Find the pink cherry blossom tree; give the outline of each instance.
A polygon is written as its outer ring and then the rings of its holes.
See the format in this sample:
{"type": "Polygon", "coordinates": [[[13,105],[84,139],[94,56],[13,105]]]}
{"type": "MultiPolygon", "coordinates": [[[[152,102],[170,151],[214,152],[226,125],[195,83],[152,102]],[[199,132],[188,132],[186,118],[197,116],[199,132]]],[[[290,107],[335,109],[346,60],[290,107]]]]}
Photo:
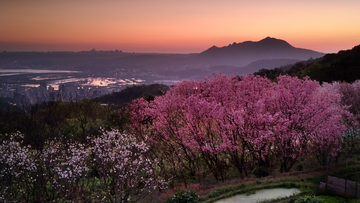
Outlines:
{"type": "Polygon", "coordinates": [[[275,149],[281,165],[280,171],[289,171],[298,159],[303,156],[315,153],[321,162],[324,162],[324,157],[335,157],[341,148],[339,140],[344,134],[346,127],[343,121],[342,115],[346,112],[339,104],[340,96],[336,91],[330,91],[330,89],[325,87],[321,87],[317,81],[313,81],[306,78],[303,80],[287,76],[279,76],[276,88],[276,98],[274,104],[274,108],[278,115],[274,127],[273,125],[276,147],[275,149]]]}
{"type": "Polygon", "coordinates": [[[139,137],[143,137],[140,135],[145,132],[149,135],[144,141],[148,143],[151,148],[152,155],[158,159],[164,174],[171,174],[180,177],[185,177],[184,170],[190,173],[193,177],[199,166],[198,162],[199,156],[195,150],[191,150],[187,147],[188,145],[186,137],[181,136],[186,128],[185,112],[183,108],[185,104],[182,100],[200,89],[197,88],[202,84],[198,81],[184,81],[181,86],[176,86],[170,90],[167,94],[162,97],[157,97],[153,102],[149,103],[143,99],[133,102],[131,109],[132,109],[132,116],[130,129],[139,137]]]}
{"type": "Polygon", "coordinates": [[[321,163],[325,157],[335,157],[341,148],[339,141],[347,127],[344,121],[348,112],[340,102],[340,94],[328,86],[320,84],[307,78],[303,80],[288,76],[279,76],[277,83],[259,76],[227,77],[220,74],[207,80],[191,81],[184,81],[175,85],[164,96],[158,97],[150,103],[142,99],[133,103],[131,128],[135,134],[149,134],[147,140],[156,155],[166,162],[171,163],[173,174],[182,176],[184,173],[177,174],[178,170],[184,169],[191,174],[200,173],[196,166],[206,166],[207,170],[213,174],[216,179],[222,178],[228,167],[233,166],[242,174],[259,166],[272,167],[279,162],[281,171],[289,171],[299,158],[315,152],[321,163]]]}
{"type": "Polygon", "coordinates": [[[262,142],[263,146],[259,146],[260,140],[269,139],[271,133],[267,127],[272,118],[266,111],[265,104],[274,86],[267,78],[248,76],[241,78],[218,75],[205,81],[184,81],[169,90],[165,96],[155,98],[154,102],[148,103],[142,99],[133,103],[132,120],[132,129],[137,129],[139,134],[145,132],[144,127],[150,132],[149,140],[154,142],[157,147],[162,146],[164,151],[170,150],[170,154],[177,154],[173,162],[189,170],[191,174],[196,172],[195,164],[202,165],[195,160],[200,157],[205,166],[211,171],[216,179],[223,176],[227,163],[233,163],[242,173],[254,159],[260,162],[269,163],[269,150],[271,142],[262,142]]]}
{"type": "Polygon", "coordinates": [[[341,82],[343,83],[335,83],[331,84],[336,87],[341,95],[341,104],[349,107],[349,111],[353,114],[358,121],[360,121],[360,80],[358,80],[350,84],[350,83],[341,82]]]}
{"type": "Polygon", "coordinates": [[[247,176],[247,170],[251,170],[256,165],[263,165],[269,168],[272,164],[272,154],[271,149],[272,145],[272,133],[269,128],[273,118],[268,109],[267,104],[272,101],[272,93],[274,90],[274,85],[269,79],[256,76],[249,75],[241,77],[239,81],[237,77],[227,78],[223,78],[226,76],[220,76],[214,79],[215,84],[211,90],[212,94],[222,105],[224,109],[224,113],[222,117],[219,133],[224,139],[222,145],[227,151],[231,158],[231,163],[238,169],[240,173],[244,172],[247,176]],[[222,85],[227,83],[228,87],[222,85]],[[223,82],[227,80],[229,82],[223,82]]]}
{"type": "Polygon", "coordinates": [[[342,106],[348,110],[347,114],[344,117],[345,122],[349,126],[346,132],[346,136],[343,139],[342,146],[343,144],[343,154],[347,157],[352,156],[360,152],[360,146],[359,148],[360,142],[359,124],[360,118],[360,79],[350,84],[345,82],[339,83],[341,82],[333,82],[327,86],[334,91],[338,91],[341,96],[341,100],[340,102],[342,106]]]}
{"type": "MultiPolygon", "coordinates": [[[[160,146],[162,153],[155,153],[162,160],[172,163],[173,168],[169,170],[183,178],[183,167],[193,176],[198,173],[206,167],[211,171],[216,179],[224,178],[225,161],[226,157],[221,146],[222,138],[219,134],[219,121],[223,108],[221,104],[205,93],[208,81],[185,81],[172,88],[164,97],[158,97],[143,110],[137,111],[141,105],[144,105],[144,101],[140,100],[134,103],[133,112],[133,118],[140,118],[140,124],[147,120],[152,124],[148,126],[150,131],[149,141],[155,146],[158,151],[160,146]]],[[[132,119],[137,129],[141,129],[144,127],[138,125],[139,121],[132,119]]]]}

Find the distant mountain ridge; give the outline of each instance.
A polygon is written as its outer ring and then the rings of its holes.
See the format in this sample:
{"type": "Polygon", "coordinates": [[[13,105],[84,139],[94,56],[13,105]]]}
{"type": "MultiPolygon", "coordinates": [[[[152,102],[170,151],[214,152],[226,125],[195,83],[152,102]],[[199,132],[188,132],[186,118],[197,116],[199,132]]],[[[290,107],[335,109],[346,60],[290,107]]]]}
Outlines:
{"type": "Polygon", "coordinates": [[[210,48],[200,53],[199,56],[202,60],[205,60],[213,65],[222,65],[245,66],[253,62],[258,60],[271,59],[282,59],[303,60],[307,60],[311,58],[316,58],[321,57],[325,55],[324,53],[318,52],[312,50],[299,48],[294,47],[284,40],[268,37],[256,42],[250,41],[245,41],[245,42],[229,44],[228,46],[220,47],[213,46],[210,48]]]}
{"type": "Polygon", "coordinates": [[[258,41],[247,41],[239,43],[233,43],[223,47],[218,47],[214,46],[200,53],[186,54],[135,53],[103,51],[71,52],[0,52],[0,63],[3,67],[20,68],[53,69],[60,69],[81,71],[85,75],[95,75],[98,77],[109,77],[140,78],[146,81],[167,80],[185,80],[200,79],[211,76],[217,73],[222,73],[228,75],[244,75],[253,73],[264,68],[269,69],[294,63],[312,58],[317,58],[322,57],[324,53],[294,47],[284,40],[268,37],[258,41]]]}
{"type": "Polygon", "coordinates": [[[295,48],[292,46],[287,42],[283,40],[269,37],[267,37],[257,42],[251,41],[246,41],[239,43],[234,42],[233,44],[229,44],[228,46],[219,47],[213,46],[210,48],[202,52],[201,54],[214,52],[213,53],[219,54],[219,50],[236,51],[240,51],[244,50],[251,51],[255,50],[258,51],[262,51],[266,49],[270,49],[289,48],[295,48]]]}

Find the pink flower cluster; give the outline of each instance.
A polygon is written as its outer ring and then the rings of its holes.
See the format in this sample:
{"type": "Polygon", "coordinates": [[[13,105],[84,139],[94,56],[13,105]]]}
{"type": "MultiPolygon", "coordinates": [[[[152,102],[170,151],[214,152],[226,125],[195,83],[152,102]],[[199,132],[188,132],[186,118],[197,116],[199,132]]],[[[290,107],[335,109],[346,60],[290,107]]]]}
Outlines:
{"type": "Polygon", "coordinates": [[[244,76],[240,78],[218,75],[207,80],[191,81],[184,81],[177,84],[173,87],[163,96],[157,97],[150,103],[141,98],[133,103],[131,109],[132,118],[130,128],[135,135],[149,135],[143,140],[163,153],[159,154],[161,159],[171,163],[172,171],[180,171],[177,175],[181,177],[181,170],[185,170],[189,173],[201,175],[203,171],[211,172],[216,179],[222,179],[229,165],[236,167],[242,175],[260,165],[270,167],[279,163],[281,171],[289,171],[299,158],[309,155],[335,157],[341,149],[340,139],[344,134],[345,130],[354,126],[354,122],[344,122],[354,120],[347,107],[341,104],[341,95],[334,84],[320,84],[307,78],[303,79],[287,76],[279,76],[276,83],[266,78],[250,75],[244,76]]]}

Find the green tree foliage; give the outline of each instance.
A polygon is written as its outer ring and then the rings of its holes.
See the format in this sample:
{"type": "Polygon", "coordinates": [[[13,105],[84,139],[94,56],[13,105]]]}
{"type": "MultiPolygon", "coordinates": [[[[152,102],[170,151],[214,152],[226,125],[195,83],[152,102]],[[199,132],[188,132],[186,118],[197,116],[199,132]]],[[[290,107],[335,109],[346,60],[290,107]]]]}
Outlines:
{"type": "Polygon", "coordinates": [[[2,140],[7,139],[5,135],[18,131],[24,133],[24,143],[32,146],[33,148],[41,150],[43,147],[46,140],[51,140],[57,138],[61,138],[63,142],[70,140],[75,140],[84,143],[88,136],[95,136],[99,134],[99,129],[101,125],[104,129],[118,128],[122,131],[127,120],[127,114],[125,109],[115,110],[107,106],[103,106],[91,100],[85,99],[85,100],[74,102],[62,102],[60,101],[38,104],[31,106],[27,112],[11,106],[5,108],[0,110],[1,118],[0,120],[2,140]]]}
{"type": "Polygon", "coordinates": [[[0,98],[0,137],[2,141],[8,139],[5,134],[10,134],[19,131],[24,134],[24,143],[29,144],[36,149],[42,150],[46,140],[52,140],[56,138],[61,138],[63,142],[71,140],[75,141],[86,142],[87,137],[99,135],[99,128],[101,125],[103,129],[108,130],[112,128],[116,128],[123,131],[128,120],[127,105],[131,100],[143,97],[149,101],[153,100],[155,96],[162,95],[166,92],[169,87],[165,85],[154,84],[152,85],[145,85],[129,87],[122,91],[93,100],[85,99],[81,101],[70,102],[54,101],[43,103],[38,103],[34,105],[25,105],[20,108],[13,105],[11,100],[0,98]],[[103,105],[98,102],[106,103],[110,105],[103,105]]]}
{"type": "Polygon", "coordinates": [[[318,78],[318,79],[322,77],[322,70],[323,72],[322,65],[319,63],[315,63],[308,66],[301,71],[300,76],[302,78],[307,77],[305,76],[309,76],[311,79],[318,78]]]}
{"type": "Polygon", "coordinates": [[[285,72],[280,68],[276,68],[274,69],[262,69],[255,73],[254,74],[254,75],[258,75],[264,77],[266,77],[274,81],[279,75],[284,75],[285,72]]]}
{"type": "Polygon", "coordinates": [[[320,200],[320,199],[315,196],[307,196],[309,195],[302,197],[296,200],[295,203],[324,203],[324,202],[320,200]]]}
{"type": "Polygon", "coordinates": [[[331,54],[325,55],[321,61],[322,66],[323,64],[325,75],[328,77],[324,79],[325,82],[338,81],[352,82],[360,78],[360,44],[351,50],[341,51],[336,54],[331,54]]]}
{"type": "Polygon", "coordinates": [[[0,98],[0,139],[2,140],[3,138],[1,135],[5,135],[7,133],[15,133],[17,130],[18,125],[21,121],[25,115],[25,112],[21,109],[19,107],[15,106],[12,105],[12,101],[7,99],[8,98],[0,98]]]}

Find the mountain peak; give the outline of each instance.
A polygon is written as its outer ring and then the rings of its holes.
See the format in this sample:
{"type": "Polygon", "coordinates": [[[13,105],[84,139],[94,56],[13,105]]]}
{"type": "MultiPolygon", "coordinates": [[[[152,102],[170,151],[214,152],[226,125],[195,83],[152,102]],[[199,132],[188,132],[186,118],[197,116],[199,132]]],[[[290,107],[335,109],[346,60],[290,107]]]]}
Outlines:
{"type": "Polygon", "coordinates": [[[278,40],[278,39],[267,36],[267,37],[259,41],[272,40],[278,40]]]}
{"type": "Polygon", "coordinates": [[[217,52],[221,50],[225,50],[244,49],[253,48],[257,47],[260,51],[262,49],[267,49],[271,48],[272,49],[283,49],[294,48],[294,47],[284,40],[279,39],[271,37],[267,37],[259,41],[246,41],[238,43],[234,42],[233,43],[228,45],[229,46],[218,47],[214,45],[202,53],[208,53],[217,52]]]}
{"type": "Polygon", "coordinates": [[[230,65],[241,66],[246,65],[254,61],[264,59],[286,59],[307,60],[310,58],[315,58],[323,56],[324,54],[310,50],[298,48],[294,47],[284,40],[271,37],[269,36],[259,41],[246,41],[238,43],[235,42],[226,46],[220,47],[214,46],[200,53],[200,57],[207,58],[211,63],[219,65],[230,65]]]}
{"type": "Polygon", "coordinates": [[[289,47],[293,47],[293,46],[289,44],[289,43],[284,40],[273,38],[268,36],[268,37],[265,38],[257,42],[259,43],[266,46],[274,46],[278,47],[280,46],[289,47]]]}
{"type": "Polygon", "coordinates": [[[274,38],[267,36],[267,37],[259,41],[270,40],[276,40],[278,39],[274,38]]]}

